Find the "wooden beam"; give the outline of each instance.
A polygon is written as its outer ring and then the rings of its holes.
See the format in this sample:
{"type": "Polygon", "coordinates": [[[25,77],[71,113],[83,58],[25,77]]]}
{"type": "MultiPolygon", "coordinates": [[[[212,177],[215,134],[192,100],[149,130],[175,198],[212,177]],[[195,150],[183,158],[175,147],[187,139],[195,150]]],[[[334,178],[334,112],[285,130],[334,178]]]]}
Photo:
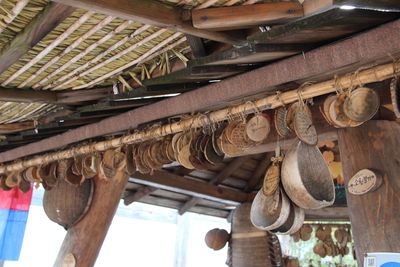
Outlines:
{"type": "Polygon", "coordinates": [[[343,6],[348,6],[360,8],[365,9],[380,10],[389,11],[393,11],[397,12],[400,11],[400,6],[398,0],[388,0],[390,1],[384,0],[305,0],[303,3],[304,13],[305,15],[322,12],[326,10],[343,6]]]}
{"type": "Polygon", "coordinates": [[[306,220],[315,221],[348,221],[350,220],[348,207],[334,206],[330,207],[328,207],[320,209],[312,210],[305,210],[306,220]]]}
{"type": "Polygon", "coordinates": [[[35,125],[34,121],[26,121],[22,122],[19,122],[7,124],[0,124],[0,134],[5,134],[14,133],[35,128],[35,125]]]}
{"type": "Polygon", "coordinates": [[[16,62],[27,52],[46,36],[50,32],[56,27],[75,10],[75,8],[58,3],[50,3],[45,9],[34,18],[20,33],[0,50],[0,74],[7,70],[12,65],[16,62]]]}
{"type": "Polygon", "coordinates": [[[303,8],[301,4],[297,2],[276,2],[272,3],[269,3],[250,5],[237,6],[202,9],[196,9],[192,10],[192,19],[194,28],[213,30],[230,30],[248,28],[260,25],[267,25],[282,24],[292,20],[303,16],[303,8]]]}
{"type": "Polygon", "coordinates": [[[286,84],[293,81],[303,82],[308,80],[319,81],[333,78],[335,74],[340,75],[350,71],[354,71],[360,67],[370,63],[391,62],[391,58],[386,55],[390,54],[396,57],[400,52],[400,47],[396,44],[400,43],[400,20],[386,24],[369,31],[300,55],[294,56],[220,82],[216,83],[149,105],[132,110],[111,118],[104,119],[100,122],[78,128],[56,136],[0,153],[0,162],[10,161],[25,156],[56,149],[73,143],[92,138],[137,127],[138,125],[176,115],[209,109],[230,101],[241,99],[247,99],[248,96],[275,91],[279,85],[286,84]]]}
{"type": "Polygon", "coordinates": [[[197,29],[192,26],[190,21],[185,21],[182,19],[183,15],[183,9],[179,9],[155,0],[116,0],[112,1],[100,0],[55,0],[55,1],[78,8],[90,10],[107,15],[117,17],[142,23],[168,29],[203,38],[231,44],[239,45],[244,43],[244,41],[233,37],[227,33],[206,31],[206,30],[197,29]]]}
{"type": "Polygon", "coordinates": [[[139,200],[157,190],[157,188],[148,186],[143,186],[138,189],[138,190],[134,192],[130,192],[128,195],[123,198],[124,200],[124,205],[129,205],[139,200]]]}
{"type": "MultiPolygon", "coordinates": [[[[249,159],[250,158],[245,156],[243,157],[239,157],[234,159],[230,162],[213,178],[209,181],[209,184],[213,185],[217,185],[221,184],[224,180],[230,177],[245,161],[249,159]]],[[[179,210],[178,212],[181,216],[182,215],[197,204],[197,203],[202,199],[197,197],[193,197],[185,203],[179,210]]]]}
{"type": "Polygon", "coordinates": [[[63,261],[68,254],[72,254],[76,260],[76,266],[83,267],[90,267],[94,266],[97,257],[108,230],[118,206],[122,194],[126,185],[128,177],[124,171],[118,172],[114,178],[107,181],[100,180],[97,176],[94,178],[95,188],[93,198],[89,209],[86,215],[75,225],[68,230],[54,265],[58,267],[64,266],[63,261]]]}
{"type": "Polygon", "coordinates": [[[207,55],[206,52],[204,44],[202,39],[198,37],[186,34],[186,38],[190,46],[192,53],[195,58],[203,57],[207,55]]]}
{"type": "Polygon", "coordinates": [[[266,171],[268,167],[271,163],[271,158],[273,154],[271,153],[265,153],[265,154],[261,159],[259,163],[253,173],[253,174],[248,181],[247,184],[244,189],[245,192],[250,192],[256,188],[256,187],[261,181],[264,177],[266,171]]]}
{"type": "MultiPolygon", "coordinates": [[[[56,92],[46,91],[42,91],[23,89],[0,88],[0,101],[11,102],[27,102],[31,103],[35,102],[44,103],[56,103],[57,101],[57,94],[56,92]]],[[[1,61],[0,64],[1,66],[1,61]]]]}
{"type": "Polygon", "coordinates": [[[346,196],[352,228],[355,247],[357,256],[358,266],[363,266],[363,262],[365,253],[370,252],[382,251],[387,252],[396,252],[400,251],[400,243],[398,242],[400,234],[400,186],[399,172],[400,174],[400,124],[396,122],[382,121],[370,121],[356,128],[348,128],[339,130],[339,142],[340,156],[342,160],[343,172],[346,188],[346,196]],[[350,179],[359,171],[366,168],[377,170],[383,175],[383,183],[377,190],[361,195],[353,195],[348,192],[347,187],[350,179]]]}
{"type": "Polygon", "coordinates": [[[161,189],[197,197],[213,201],[234,205],[250,200],[255,196],[253,195],[227,188],[220,187],[180,176],[164,171],[154,171],[153,175],[137,173],[129,179],[132,182],[154,187],[161,189]]]}

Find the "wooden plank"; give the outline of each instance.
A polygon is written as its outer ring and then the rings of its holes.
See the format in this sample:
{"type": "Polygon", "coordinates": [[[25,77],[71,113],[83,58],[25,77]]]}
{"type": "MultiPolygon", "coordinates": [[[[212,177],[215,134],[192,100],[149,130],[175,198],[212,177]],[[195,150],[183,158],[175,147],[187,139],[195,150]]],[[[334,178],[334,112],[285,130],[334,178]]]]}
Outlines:
{"type": "Polygon", "coordinates": [[[303,6],[298,2],[276,2],[272,3],[268,3],[252,5],[210,8],[206,9],[196,9],[192,10],[192,16],[193,26],[196,28],[220,31],[221,30],[229,30],[249,28],[253,26],[282,24],[292,20],[303,16],[303,6]]]}
{"type": "Polygon", "coordinates": [[[0,74],[7,70],[12,65],[16,62],[28,51],[33,47],[55,28],[76,9],[75,8],[59,3],[51,3],[40,13],[11,41],[0,50],[0,74]]]}
{"type": "Polygon", "coordinates": [[[370,252],[382,251],[387,252],[396,252],[400,251],[400,244],[397,239],[400,235],[400,211],[398,208],[400,205],[400,181],[399,177],[400,169],[400,124],[396,122],[382,121],[370,121],[358,127],[342,129],[339,132],[339,142],[340,156],[342,160],[343,171],[346,187],[346,195],[356,251],[358,265],[363,267],[363,261],[365,253],[370,252]],[[361,195],[353,195],[348,193],[347,186],[351,177],[360,170],[365,168],[374,169],[383,174],[383,183],[377,190],[361,195]]]}
{"type": "Polygon", "coordinates": [[[154,175],[147,175],[138,173],[131,177],[129,181],[162,189],[180,193],[206,199],[223,203],[236,205],[236,204],[247,201],[253,197],[253,195],[234,190],[228,188],[224,188],[187,178],[163,171],[154,171],[154,175]]]}
{"type": "Polygon", "coordinates": [[[86,215],[75,225],[68,230],[55,262],[54,266],[64,266],[63,261],[66,255],[72,253],[76,260],[76,266],[83,267],[89,267],[94,266],[95,262],[115,213],[126,184],[128,179],[127,175],[124,171],[118,172],[114,178],[107,181],[102,181],[95,176],[95,188],[93,198],[89,209],[86,215]]]}
{"type": "Polygon", "coordinates": [[[305,17],[290,23],[272,28],[271,31],[261,32],[248,37],[249,41],[256,43],[314,43],[331,41],[339,38],[344,37],[395,19],[399,17],[399,14],[395,12],[382,12],[362,9],[344,10],[339,8],[335,8],[327,11],[305,17]]]}
{"type": "Polygon", "coordinates": [[[183,15],[183,10],[174,7],[155,0],[116,0],[112,1],[98,0],[55,0],[55,1],[78,8],[89,10],[104,14],[138,22],[163,28],[165,28],[203,38],[236,45],[242,44],[244,41],[233,37],[227,33],[206,31],[206,30],[197,29],[192,26],[190,21],[185,21],[182,19],[183,15]]]}
{"type": "Polygon", "coordinates": [[[383,25],[372,30],[330,45],[315,49],[309,52],[280,61],[234,77],[218,83],[214,83],[196,90],[124,113],[114,117],[105,119],[100,122],[78,128],[59,135],[4,152],[0,153],[0,162],[5,162],[29,155],[60,148],[67,145],[90,138],[101,136],[137,127],[137,125],[179,114],[208,109],[236,99],[243,99],[247,96],[274,91],[280,85],[295,81],[303,82],[307,80],[318,81],[340,75],[349,71],[353,71],[363,65],[370,63],[391,62],[388,54],[395,56],[400,53],[400,47],[396,44],[400,43],[400,20],[383,25]]]}
{"type": "Polygon", "coordinates": [[[0,101],[11,102],[21,102],[34,103],[32,102],[39,103],[57,103],[57,94],[56,92],[46,91],[41,91],[25,89],[0,88],[0,101]]]}
{"type": "MultiPolygon", "coordinates": [[[[246,157],[239,157],[234,159],[223,168],[223,170],[218,173],[215,177],[211,179],[208,183],[213,185],[217,185],[221,184],[221,183],[235,172],[249,157],[244,156],[246,157]]],[[[182,215],[194,206],[199,202],[201,198],[195,197],[193,197],[188,201],[179,209],[178,214],[182,215]]]]}
{"type": "Polygon", "coordinates": [[[211,55],[201,58],[192,60],[188,62],[189,67],[190,66],[217,65],[222,65],[245,64],[249,64],[266,62],[293,55],[312,49],[316,45],[304,44],[252,44],[239,48],[234,48],[215,54],[211,55]]]}
{"type": "Polygon", "coordinates": [[[135,192],[130,193],[124,197],[124,205],[129,205],[133,203],[148,195],[157,190],[157,188],[148,186],[142,186],[135,192]]]}

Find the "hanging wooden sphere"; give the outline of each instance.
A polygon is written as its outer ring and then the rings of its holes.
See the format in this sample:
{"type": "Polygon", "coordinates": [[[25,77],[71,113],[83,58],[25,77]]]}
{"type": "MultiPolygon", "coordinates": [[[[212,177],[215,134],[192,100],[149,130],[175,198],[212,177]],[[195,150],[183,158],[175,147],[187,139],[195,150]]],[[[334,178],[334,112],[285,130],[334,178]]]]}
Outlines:
{"type": "Polygon", "coordinates": [[[208,247],[214,250],[219,250],[223,248],[230,238],[230,236],[228,232],[226,230],[222,229],[215,228],[207,232],[206,236],[205,237],[205,242],[208,247]]]}

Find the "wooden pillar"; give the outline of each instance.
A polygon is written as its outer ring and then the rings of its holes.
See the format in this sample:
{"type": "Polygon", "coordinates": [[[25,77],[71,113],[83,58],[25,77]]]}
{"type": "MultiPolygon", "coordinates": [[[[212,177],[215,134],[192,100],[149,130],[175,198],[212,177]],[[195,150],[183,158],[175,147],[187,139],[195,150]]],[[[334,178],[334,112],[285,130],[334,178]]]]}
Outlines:
{"type": "Polygon", "coordinates": [[[348,128],[339,130],[339,145],[343,167],[343,171],[346,185],[346,192],[350,218],[352,226],[353,234],[359,266],[363,266],[364,254],[368,252],[400,252],[400,177],[400,125],[398,122],[380,121],[370,121],[359,127],[353,128],[348,128]],[[347,186],[350,178],[360,170],[366,168],[370,168],[378,170],[384,175],[383,179],[383,183],[376,191],[357,196],[348,193],[347,186]]]}
{"type": "Polygon", "coordinates": [[[94,266],[95,262],[116,210],[128,179],[128,175],[123,171],[117,173],[116,176],[108,181],[102,181],[95,177],[95,189],[91,206],[85,217],[74,226],[69,229],[61,247],[54,266],[59,267],[64,266],[63,263],[64,259],[71,254],[75,257],[76,263],[75,267],[89,267],[94,266]]]}

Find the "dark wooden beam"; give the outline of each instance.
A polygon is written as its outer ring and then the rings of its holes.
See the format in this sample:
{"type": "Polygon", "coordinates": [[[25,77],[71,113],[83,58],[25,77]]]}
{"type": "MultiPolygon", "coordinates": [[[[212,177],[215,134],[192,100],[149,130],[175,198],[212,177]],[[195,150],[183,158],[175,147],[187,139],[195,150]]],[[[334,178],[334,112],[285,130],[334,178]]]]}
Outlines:
{"type": "Polygon", "coordinates": [[[271,162],[272,153],[265,153],[265,154],[261,159],[259,163],[253,173],[253,174],[248,181],[247,184],[244,189],[245,192],[250,192],[255,189],[257,185],[261,182],[264,177],[266,171],[271,162]]]}
{"type": "Polygon", "coordinates": [[[239,45],[244,43],[243,40],[233,37],[228,33],[208,31],[194,28],[191,24],[191,21],[187,21],[183,20],[183,9],[176,8],[170,5],[154,0],[115,0],[111,1],[101,0],[55,0],[55,1],[78,8],[95,11],[96,12],[142,23],[168,29],[203,38],[231,44],[239,45]]]}
{"type": "Polygon", "coordinates": [[[40,13],[12,40],[0,50],[0,74],[7,70],[12,65],[16,62],[27,52],[46,36],[50,32],[56,27],[75,10],[75,8],[59,3],[51,3],[40,13]]]}
{"type": "MultiPolygon", "coordinates": [[[[41,103],[56,103],[57,101],[57,94],[56,92],[46,91],[28,90],[22,89],[0,88],[0,101],[11,102],[25,102],[34,103],[32,102],[41,103]]],[[[0,68],[1,68],[2,61],[0,61],[0,68]]],[[[1,60],[1,54],[0,56],[0,60],[1,60]]]]}
{"type": "Polygon", "coordinates": [[[396,12],[400,11],[400,6],[398,0],[304,0],[303,5],[305,15],[321,12],[334,8],[344,6],[348,6],[355,7],[363,9],[380,10],[387,11],[396,11],[396,12]]]}
{"type": "Polygon", "coordinates": [[[153,175],[136,173],[132,178],[128,179],[133,182],[161,189],[179,193],[197,197],[209,200],[223,203],[236,205],[238,204],[252,199],[255,195],[245,193],[224,187],[220,187],[180,176],[164,171],[154,171],[153,175]]]}
{"type": "Polygon", "coordinates": [[[83,267],[89,267],[94,266],[97,257],[108,230],[118,206],[122,194],[126,185],[128,177],[124,171],[117,172],[116,176],[108,181],[102,181],[96,177],[94,178],[95,186],[93,198],[89,209],[86,215],[75,225],[68,229],[68,230],[55,262],[54,266],[66,266],[63,263],[64,259],[68,254],[72,254],[76,260],[76,266],[83,267]]]}
{"type": "Polygon", "coordinates": [[[5,124],[0,124],[0,134],[5,134],[14,133],[35,128],[35,124],[34,121],[23,121],[25,122],[20,122],[5,124]]]}
{"type": "Polygon", "coordinates": [[[4,152],[0,153],[0,162],[10,161],[22,157],[50,150],[58,149],[64,146],[87,139],[122,131],[136,127],[141,124],[180,114],[209,109],[237,99],[245,99],[250,96],[275,91],[278,86],[294,81],[299,81],[299,85],[305,81],[320,81],[333,78],[335,74],[340,75],[357,69],[362,66],[373,62],[375,64],[392,61],[388,54],[396,56],[400,53],[400,20],[386,24],[369,31],[341,41],[283,60],[231,78],[220,82],[211,84],[190,92],[149,105],[132,110],[114,117],[105,119],[100,122],[78,128],[59,135],[4,152]]]}
{"type": "Polygon", "coordinates": [[[204,44],[202,39],[198,37],[186,34],[186,38],[190,46],[192,53],[195,58],[203,57],[207,55],[206,52],[204,44]]]}
{"type": "Polygon", "coordinates": [[[126,205],[129,205],[139,200],[157,190],[157,188],[148,186],[141,186],[137,191],[128,193],[129,194],[124,197],[123,197],[125,206],[126,205]]]}
{"type": "Polygon", "coordinates": [[[400,233],[400,185],[399,172],[400,174],[400,124],[397,122],[383,121],[370,121],[358,127],[339,130],[339,142],[340,156],[342,160],[343,172],[346,188],[346,196],[352,228],[355,247],[357,256],[358,266],[363,266],[364,257],[365,253],[378,251],[391,252],[396,252],[400,251],[400,244],[398,240],[400,233]],[[353,195],[348,192],[347,187],[350,179],[359,171],[366,168],[376,170],[382,174],[383,178],[383,184],[374,191],[361,195],[353,195]]]}
{"type": "Polygon", "coordinates": [[[301,4],[297,2],[275,2],[273,3],[269,3],[250,5],[223,7],[200,9],[196,9],[192,10],[192,16],[193,26],[200,29],[217,30],[229,30],[249,28],[260,25],[267,25],[282,24],[292,20],[303,16],[303,8],[301,4]]]}
{"type": "MultiPolygon", "coordinates": [[[[221,184],[224,180],[230,177],[245,161],[249,159],[248,155],[243,157],[239,157],[234,159],[230,162],[213,178],[209,181],[209,184],[213,185],[217,185],[221,184]]],[[[182,215],[197,204],[197,203],[202,199],[197,197],[193,197],[185,203],[179,210],[178,212],[181,216],[182,215]]]]}

